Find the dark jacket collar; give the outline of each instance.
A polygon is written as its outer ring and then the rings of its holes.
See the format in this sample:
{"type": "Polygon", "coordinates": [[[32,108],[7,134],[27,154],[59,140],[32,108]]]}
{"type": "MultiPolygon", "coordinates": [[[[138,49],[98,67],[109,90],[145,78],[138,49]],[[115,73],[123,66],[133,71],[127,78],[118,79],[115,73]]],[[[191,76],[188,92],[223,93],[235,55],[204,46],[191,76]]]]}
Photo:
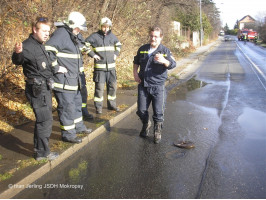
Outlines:
{"type": "Polygon", "coordinates": [[[107,35],[104,35],[103,31],[101,30],[99,30],[98,33],[99,34],[103,36],[105,36],[110,35],[111,31],[110,29],[107,33],[107,35]]]}
{"type": "Polygon", "coordinates": [[[29,38],[30,38],[35,42],[41,45],[43,44],[43,43],[37,40],[33,35],[33,34],[32,32],[29,36],[29,38]]]}
{"type": "Polygon", "coordinates": [[[64,29],[68,32],[73,43],[76,45],[78,44],[78,39],[77,35],[74,35],[73,33],[73,29],[66,25],[65,25],[61,27],[66,28],[64,29]]]}

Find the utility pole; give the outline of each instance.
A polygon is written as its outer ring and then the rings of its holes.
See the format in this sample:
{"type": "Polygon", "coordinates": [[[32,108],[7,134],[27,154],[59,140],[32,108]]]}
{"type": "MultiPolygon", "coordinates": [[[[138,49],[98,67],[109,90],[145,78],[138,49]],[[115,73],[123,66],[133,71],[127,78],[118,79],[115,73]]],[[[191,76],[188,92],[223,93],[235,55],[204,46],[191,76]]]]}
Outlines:
{"type": "Polygon", "coordinates": [[[200,6],[200,46],[202,46],[202,41],[203,39],[202,34],[203,36],[202,29],[202,15],[201,4],[201,0],[199,0],[200,6]]]}

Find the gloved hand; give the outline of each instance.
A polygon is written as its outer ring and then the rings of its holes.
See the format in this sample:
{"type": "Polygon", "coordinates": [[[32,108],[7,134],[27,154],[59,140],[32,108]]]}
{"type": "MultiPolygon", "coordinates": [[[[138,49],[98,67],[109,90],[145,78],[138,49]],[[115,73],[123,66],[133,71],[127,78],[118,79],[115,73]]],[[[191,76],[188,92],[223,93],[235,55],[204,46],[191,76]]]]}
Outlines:
{"type": "Polygon", "coordinates": [[[100,56],[96,55],[95,54],[93,58],[97,61],[101,60],[100,56]]]}
{"type": "Polygon", "coordinates": [[[67,68],[63,67],[64,66],[59,66],[59,69],[57,73],[67,73],[68,72],[67,68]]]}

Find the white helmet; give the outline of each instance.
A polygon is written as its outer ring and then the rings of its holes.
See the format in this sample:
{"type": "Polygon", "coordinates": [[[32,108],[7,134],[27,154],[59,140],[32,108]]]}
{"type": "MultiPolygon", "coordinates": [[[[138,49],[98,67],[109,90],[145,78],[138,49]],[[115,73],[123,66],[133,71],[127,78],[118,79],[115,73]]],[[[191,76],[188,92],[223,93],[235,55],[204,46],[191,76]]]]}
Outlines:
{"type": "Polygon", "coordinates": [[[106,17],[105,17],[103,18],[102,18],[100,22],[100,26],[104,25],[108,25],[110,28],[112,25],[112,23],[110,19],[106,17]]]}
{"type": "Polygon", "coordinates": [[[66,23],[70,28],[75,29],[73,28],[78,28],[83,31],[87,31],[86,19],[81,13],[77,12],[71,12],[69,15],[67,20],[66,23]]]}

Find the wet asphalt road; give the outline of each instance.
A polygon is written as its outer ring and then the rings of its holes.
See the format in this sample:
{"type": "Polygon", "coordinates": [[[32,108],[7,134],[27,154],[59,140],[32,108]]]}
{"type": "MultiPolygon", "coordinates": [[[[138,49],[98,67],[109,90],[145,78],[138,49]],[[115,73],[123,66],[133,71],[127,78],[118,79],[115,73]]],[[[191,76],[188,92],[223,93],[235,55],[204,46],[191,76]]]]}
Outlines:
{"type": "Polygon", "coordinates": [[[143,139],[138,136],[141,127],[141,123],[135,114],[130,115],[110,130],[90,143],[90,144],[54,170],[36,182],[35,189],[26,189],[14,198],[167,198],[266,198],[266,192],[266,102],[265,75],[266,64],[260,61],[265,58],[265,51],[261,58],[257,58],[259,54],[252,53],[256,48],[252,43],[245,46],[240,42],[224,42],[200,63],[195,77],[184,84],[173,87],[169,87],[162,141],[159,145],[154,145],[152,134],[148,139],[143,139]],[[188,140],[194,142],[196,148],[187,150],[175,147],[173,143],[182,140],[188,140]],[[240,51],[239,46],[257,67],[261,68],[262,74],[255,69],[240,51]],[[71,185],[83,188],[65,189],[71,185]]]}

